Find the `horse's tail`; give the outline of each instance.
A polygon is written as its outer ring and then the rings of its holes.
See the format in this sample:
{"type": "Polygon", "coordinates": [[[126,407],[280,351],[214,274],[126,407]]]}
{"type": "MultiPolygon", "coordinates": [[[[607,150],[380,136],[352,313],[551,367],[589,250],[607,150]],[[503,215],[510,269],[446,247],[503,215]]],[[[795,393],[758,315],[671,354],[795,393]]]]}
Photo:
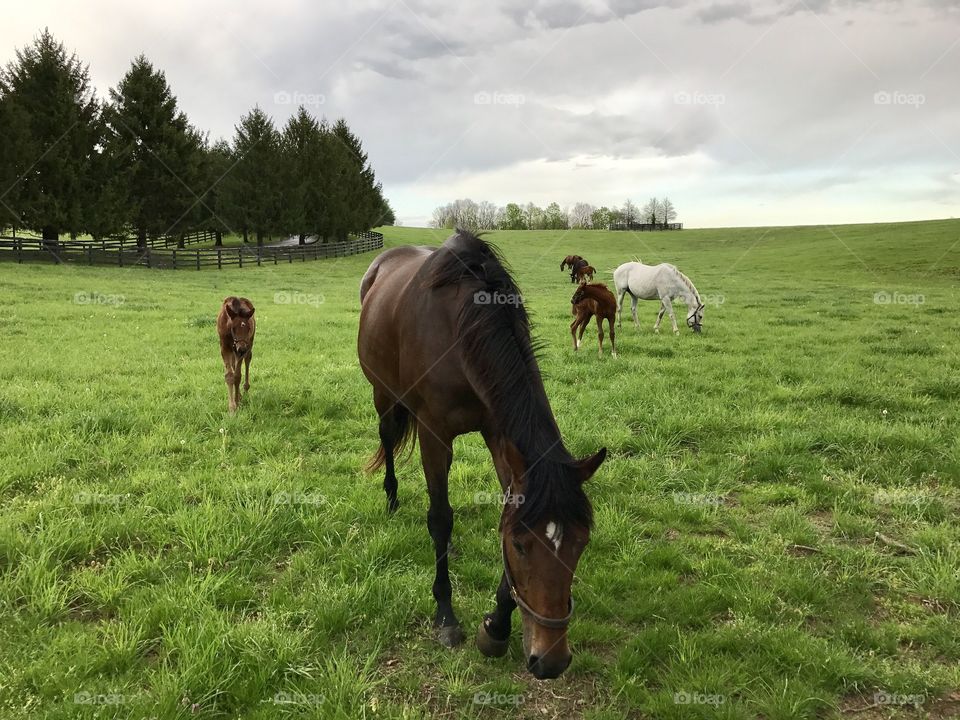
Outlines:
{"type": "MultiPolygon", "coordinates": [[[[394,453],[395,457],[400,456],[405,459],[412,453],[415,445],[415,431],[417,427],[416,419],[405,406],[397,403],[387,412],[392,423],[392,429],[395,434],[395,439],[394,453]]],[[[370,474],[382,468],[386,461],[386,451],[382,441],[377,450],[364,466],[364,470],[370,474]]]]}

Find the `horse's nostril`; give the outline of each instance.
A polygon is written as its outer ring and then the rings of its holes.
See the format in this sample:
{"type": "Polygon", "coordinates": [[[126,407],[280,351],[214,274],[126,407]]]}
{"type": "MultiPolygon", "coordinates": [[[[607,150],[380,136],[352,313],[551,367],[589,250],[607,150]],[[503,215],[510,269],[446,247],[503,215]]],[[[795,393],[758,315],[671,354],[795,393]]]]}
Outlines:
{"type": "Polygon", "coordinates": [[[528,670],[533,671],[539,663],[540,658],[536,655],[529,655],[527,663],[528,670]]]}

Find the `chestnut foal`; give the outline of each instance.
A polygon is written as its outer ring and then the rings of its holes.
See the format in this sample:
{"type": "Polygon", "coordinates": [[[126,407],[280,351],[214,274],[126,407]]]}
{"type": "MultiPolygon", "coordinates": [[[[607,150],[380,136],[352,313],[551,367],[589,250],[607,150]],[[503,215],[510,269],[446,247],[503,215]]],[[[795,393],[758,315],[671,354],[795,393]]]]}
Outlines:
{"type": "Polygon", "coordinates": [[[241,399],[240,389],[241,371],[241,361],[245,366],[246,375],[244,385],[244,392],[250,388],[249,371],[255,332],[254,307],[249,299],[231,296],[224,299],[216,321],[220,342],[221,354],[225,370],[225,379],[228,389],[228,405],[230,413],[234,413],[241,399]]]}
{"type": "Polygon", "coordinates": [[[592,282],[596,271],[594,267],[589,265],[578,265],[574,270],[575,277],[577,282],[583,283],[588,281],[592,282]]]}
{"type": "Polygon", "coordinates": [[[571,333],[573,337],[575,351],[579,349],[585,329],[592,317],[596,316],[597,321],[599,346],[598,356],[602,356],[602,348],[604,335],[602,326],[604,318],[608,321],[612,351],[612,357],[617,358],[615,346],[615,334],[613,322],[616,315],[617,305],[616,298],[604,283],[584,284],[579,285],[571,300],[572,306],[572,313],[575,318],[571,325],[571,333]],[[579,339],[576,333],[579,328],[579,339]]]}

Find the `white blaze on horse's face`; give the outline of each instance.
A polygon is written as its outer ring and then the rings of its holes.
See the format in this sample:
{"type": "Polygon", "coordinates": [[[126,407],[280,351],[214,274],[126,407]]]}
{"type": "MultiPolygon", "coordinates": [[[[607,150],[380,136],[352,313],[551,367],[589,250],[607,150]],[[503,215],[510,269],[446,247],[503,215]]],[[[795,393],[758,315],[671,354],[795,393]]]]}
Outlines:
{"type": "Polygon", "coordinates": [[[545,532],[547,539],[551,541],[554,547],[556,552],[559,552],[560,547],[561,547],[563,532],[562,526],[552,521],[547,524],[545,532]]]}

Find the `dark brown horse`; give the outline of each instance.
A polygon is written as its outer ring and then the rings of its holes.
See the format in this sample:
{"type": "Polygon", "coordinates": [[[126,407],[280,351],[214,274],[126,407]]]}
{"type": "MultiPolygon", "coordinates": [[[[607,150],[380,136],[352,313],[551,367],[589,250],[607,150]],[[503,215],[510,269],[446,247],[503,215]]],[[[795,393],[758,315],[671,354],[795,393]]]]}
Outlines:
{"type": "Polygon", "coordinates": [[[587,261],[582,257],[578,255],[569,255],[564,258],[560,265],[561,272],[565,267],[569,266],[571,270],[571,282],[577,282],[578,269],[583,268],[588,266],[587,261]]]}
{"type": "Polygon", "coordinates": [[[454,514],[448,500],[448,480],[454,437],[479,430],[489,448],[504,495],[499,537],[503,568],[494,610],[485,616],[477,635],[478,648],[489,657],[506,654],[513,610],[520,605],[526,666],[538,678],[557,678],[572,660],[565,633],[573,611],[571,588],[575,568],[591,533],[592,509],[583,487],[605,458],[606,449],[580,461],[565,449],[544,388],[519,290],[493,246],[460,229],[439,248],[405,246],[386,251],[375,259],[362,280],[358,354],[363,371],[372,385],[381,445],[370,467],[386,466],[384,485],[390,512],[398,507],[394,456],[414,435],[418,438],[429,498],[427,521],[435,552],[435,627],[444,646],[455,646],[465,637],[452,607],[447,555],[454,514]]]}
{"type": "Polygon", "coordinates": [[[617,303],[616,298],[606,285],[601,283],[589,284],[583,283],[575,292],[571,300],[574,319],[570,327],[575,351],[579,349],[585,329],[591,318],[595,316],[597,320],[599,348],[598,356],[602,356],[603,337],[603,320],[607,319],[609,327],[612,356],[616,357],[614,321],[617,309],[617,303]],[[576,335],[579,328],[579,337],[576,335]]]}
{"type": "Polygon", "coordinates": [[[231,413],[235,412],[240,401],[241,361],[245,366],[246,374],[243,391],[249,390],[249,370],[255,333],[254,307],[249,299],[231,296],[224,299],[216,321],[220,344],[221,354],[225,370],[225,379],[228,389],[228,408],[231,413]]]}

